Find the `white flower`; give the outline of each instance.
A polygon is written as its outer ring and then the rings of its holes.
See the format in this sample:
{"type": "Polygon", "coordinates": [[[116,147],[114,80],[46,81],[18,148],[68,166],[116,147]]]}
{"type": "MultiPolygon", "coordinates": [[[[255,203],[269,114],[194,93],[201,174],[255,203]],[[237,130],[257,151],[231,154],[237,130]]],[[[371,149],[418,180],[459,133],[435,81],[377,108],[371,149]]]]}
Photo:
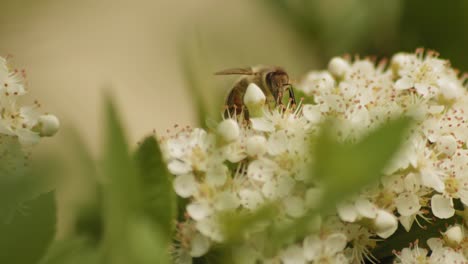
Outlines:
{"type": "Polygon", "coordinates": [[[439,88],[438,80],[442,78],[445,73],[444,71],[446,62],[431,56],[428,56],[424,59],[417,59],[413,58],[403,62],[398,72],[399,78],[395,84],[395,89],[402,90],[413,88],[417,91],[417,93],[423,96],[434,96],[438,94],[439,88]]]}
{"type": "Polygon", "coordinates": [[[165,143],[165,149],[167,149],[169,160],[168,167],[172,174],[179,175],[186,174],[192,171],[206,171],[209,163],[214,163],[221,162],[223,157],[222,157],[214,152],[213,148],[215,144],[215,137],[212,135],[201,129],[193,129],[195,130],[179,133],[173,138],[168,139],[165,143]]]}
{"type": "Polygon", "coordinates": [[[29,146],[38,143],[41,137],[54,135],[58,131],[59,125],[58,119],[53,114],[41,115],[38,110],[40,104],[36,101],[32,106],[18,106],[17,101],[27,93],[23,83],[24,73],[17,70],[10,70],[6,59],[0,57],[0,107],[2,111],[0,118],[0,134],[18,137],[19,142],[24,146],[29,146]]]}
{"type": "Polygon", "coordinates": [[[397,257],[394,263],[397,264],[406,264],[429,263],[428,250],[423,248],[420,248],[417,243],[416,243],[414,247],[410,248],[405,248],[400,251],[402,252],[397,253],[396,256],[397,257]]]}
{"type": "Polygon", "coordinates": [[[345,253],[350,256],[350,263],[363,263],[367,260],[374,262],[376,261],[369,249],[374,247],[376,242],[375,235],[367,228],[357,224],[347,224],[343,229],[343,233],[345,233],[347,238],[348,243],[352,244],[352,248],[346,248],[345,253]]]}
{"type": "Polygon", "coordinates": [[[445,241],[439,238],[431,238],[427,240],[427,244],[431,250],[432,252],[429,263],[433,264],[440,263],[466,263],[463,259],[461,255],[453,249],[448,247],[445,247],[444,242],[445,241]]]}
{"type": "Polygon", "coordinates": [[[450,158],[445,160],[441,163],[441,167],[444,168],[449,176],[443,177],[444,185],[445,183],[444,195],[448,197],[455,198],[459,198],[463,204],[468,205],[468,174],[465,173],[468,168],[468,151],[464,150],[457,150],[457,153],[450,158]]]}
{"type": "Polygon", "coordinates": [[[28,107],[22,107],[19,109],[13,109],[9,111],[4,108],[4,112],[2,114],[3,118],[0,119],[0,133],[13,136],[18,136],[18,139],[22,145],[30,146],[38,143],[40,139],[40,134],[36,131],[34,129],[37,123],[37,119],[39,115],[37,111],[37,107],[32,106],[28,107]]]}

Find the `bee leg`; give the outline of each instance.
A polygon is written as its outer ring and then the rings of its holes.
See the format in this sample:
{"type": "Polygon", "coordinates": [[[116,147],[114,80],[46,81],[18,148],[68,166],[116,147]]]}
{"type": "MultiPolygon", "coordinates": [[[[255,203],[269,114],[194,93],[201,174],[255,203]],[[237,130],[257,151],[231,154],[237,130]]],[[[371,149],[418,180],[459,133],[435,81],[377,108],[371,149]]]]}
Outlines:
{"type": "Polygon", "coordinates": [[[227,105],[225,107],[224,114],[224,118],[228,119],[229,117],[230,119],[233,113],[232,107],[227,105]]]}
{"type": "Polygon", "coordinates": [[[289,94],[289,98],[291,101],[292,105],[296,105],[296,101],[294,93],[292,86],[289,86],[288,89],[289,94]]]}
{"type": "Polygon", "coordinates": [[[277,95],[277,100],[276,98],[277,102],[276,103],[281,106],[282,104],[282,102],[283,94],[280,90],[277,95]]]}
{"type": "Polygon", "coordinates": [[[248,122],[249,120],[249,112],[247,108],[248,107],[243,107],[244,120],[248,122]]]}

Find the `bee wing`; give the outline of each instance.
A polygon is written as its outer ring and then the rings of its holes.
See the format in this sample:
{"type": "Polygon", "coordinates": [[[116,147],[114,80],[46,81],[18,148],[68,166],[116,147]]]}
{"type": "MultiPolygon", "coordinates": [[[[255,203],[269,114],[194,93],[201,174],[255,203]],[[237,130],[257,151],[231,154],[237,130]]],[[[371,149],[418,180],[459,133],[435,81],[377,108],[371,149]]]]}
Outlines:
{"type": "Polygon", "coordinates": [[[220,71],[215,73],[215,75],[253,75],[254,73],[252,68],[230,68],[232,69],[228,69],[220,71]]]}

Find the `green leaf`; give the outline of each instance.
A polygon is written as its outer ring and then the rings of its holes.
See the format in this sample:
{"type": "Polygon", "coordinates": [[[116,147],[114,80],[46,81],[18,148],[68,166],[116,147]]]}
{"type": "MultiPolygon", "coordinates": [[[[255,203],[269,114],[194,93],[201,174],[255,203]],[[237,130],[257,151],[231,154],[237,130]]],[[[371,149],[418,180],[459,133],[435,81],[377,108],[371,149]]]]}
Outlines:
{"type": "Polygon", "coordinates": [[[324,184],[325,190],[325,197],[323,197],[322,210],[329,208],[334,208],[334,205],[342,199],[360,190],[367,185],[377,181],[382,174],[384,168],[393,156],[399,149],[405,135],[411,123],[410,119],[406,117],[401,117],[387,122],[373,131],[356,143],[339,143],[337,139],[332,137],[333,133],[331,131],[332,127],[330,123],[326,124],[322,129],[316,143],[314,151],[316,159],[312,168],[312,172],[315,177],[320,177],[324,184]]]}
{"type": "Polygon", "coordinates": [[[105,105],[106,125],[105,130],[103,172],[106,183],[103,187],[104,215],[104,255],[107,263],[118,264],[137,263],[135,264],[164,263],[168,260],[168,252],[169,246],[162,238],[159,223],[153,221],[152,214],[148,215],[148,209],[145,205],[144,191],[134,159],[132,159],[127,146],[125,136],[113,103],[108,96],[105,105]],[[136,238],[144,235],[143,239],[147,242],[142,249],[143,244],[136,238]],[[163,252],[155,256],[154,251],[163,252]]]}
{"type": "Polygon", "coordinates": [[[40,196],[35,199],[23,204],[23,210],[13,215],[11,221],[0,221],[0,263],[31,264],[37,263],[47,249],[48,245],[52,241],[55,234],[56,224],[56,207],[55,203],[54,192],[50,192],[40,196]]]}
{"type": "Polygon", "coordinates": [[[48,253],[38,264],[80,264],[84,263],[89,264],[96,264],[101,263],[100,256],[98,248],[94,247],[96,245],[86,239],[82,238],[74,238],[63,241],[57,241],[49,248],[48,253]]]}
{"type": "Polygon", "coordinates": [[[75,163],[73,167],[74,169],[74,176],[80,179],[83,185],[83,187],[87,189],[81,196],[85,195],[80,202],[76,202],[76,207],[71,209],[75,210],[74,234],[79,237],[83,237],[96,244],[100,242],[102,238],[104,230],[103,217],[103,210],[102,187],[98,182],[98,177],[95,163],[89,151],[86,147],[82,139],[77,134],[73,134],[70,139],[73,149],[73,154],[75,163]]]}
{"type": "Polygon", "coordinates": [[[145,212],[151,220],[159,224],[168,242],[171,240],[174,228],[176,213],[176,197],[172,187],[172,179],[168,172],[162,157],[162,154],[156,139],[154,136],[149,136],[143,140],[136,153],[136,162],[137,162],[142,190],[143,202],[145,212]]]}
{"type": "Polygon", "coordinates": [[[255,228],[255,226],[262,225],[269,222],[275,215],[277,211],[274,205],[268,204],[252,212],[246,212],[242,213],[236,212],[228,212],[221,215],[220,219],[220,223],[222,223],[222,227],[223,233],[225,237],[226,243],[237,243],[241,241],[246,238],[247,233],[249,229],[255,228]]]}
{"type": "Polygon", "coordinates": [[[26,156],[28,156],[21,146],[17,138],[6,136],[0,136],[1,143],[0,150],[0,181],[0,221],[8,221],[15,213],[24,202],[37,198],[41,194],[49,192],[53,189],[54,181],[53,175],[55,176],[52,172],[58,167],[57,163],[52,161],[49,157],[42,157],[31,160],[26,156]]]}

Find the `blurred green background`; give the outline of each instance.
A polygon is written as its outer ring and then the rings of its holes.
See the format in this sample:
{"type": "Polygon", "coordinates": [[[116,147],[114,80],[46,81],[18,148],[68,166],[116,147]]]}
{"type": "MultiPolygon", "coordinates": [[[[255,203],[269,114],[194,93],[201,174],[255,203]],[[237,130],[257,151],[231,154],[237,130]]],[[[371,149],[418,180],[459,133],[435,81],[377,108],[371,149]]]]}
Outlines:
{"type": "MultiPolygon", "coordinates": [[[[211,73],[225,68],[263,64],[273,64],[285,67],[293,79],[299,80],[307,71],[323,69],[332,56],[347,54],[374,55],[385,58],[398,51],[414,51],[418,46],[437,50],[463,72],[468,69],[468,0],[437,1],[411,0],[376,1],[368,0],[245,0],[227,1],[205,0],[192,1],[116,0],[10,0],[3,0],[0,21],[0,56],[13,55],[13,65],[27,70],[30,90],[30,100],[39,99],[44,106],[44,111],[58,115],[65,126],[73,125],[84,138],[93,153],[97,153],[102,140],[99,135],[102,127],[99,113],[104,88],[112,89],[132,145],[154,129],[163,136],[174,124],[185,125],[198,125],[192,90],[202,90],[201,103],[210,109],[219,109],[233,79],[215,77],[211,73]]],[[[80,182],[70,175],[59,191],[59,210],[63,210],[73,198],[71,194],[80,188],[80,182]]],[[[39,147],[45,152],[67,141],[66,133],[58,133],[58,139],[48,139],[39,147]]],[[[67,213],[62,213],[59,219],[59,238],[67,229],[67,213]]]]}

